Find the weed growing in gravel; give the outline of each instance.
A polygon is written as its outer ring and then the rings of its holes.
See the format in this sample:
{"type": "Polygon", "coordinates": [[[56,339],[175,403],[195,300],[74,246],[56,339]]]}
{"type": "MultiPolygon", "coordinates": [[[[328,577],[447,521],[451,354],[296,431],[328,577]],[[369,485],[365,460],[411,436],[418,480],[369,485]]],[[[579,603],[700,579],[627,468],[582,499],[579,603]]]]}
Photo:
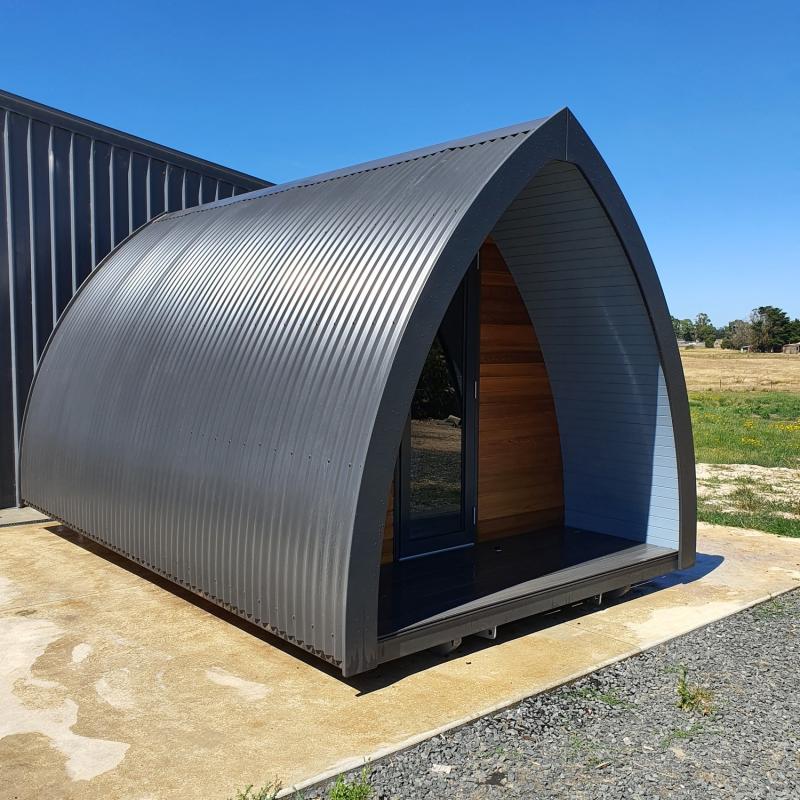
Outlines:
{"type": "Polygon", "coordinates": [[[677,728],[670,731],[667,734],[661,741],[661,745],[665,750],[676,741],[690,739],[703,731],[703,727],[701,723],[697,722],[693,722],[686,728],[677,728]]]}
{"type": "Polygon", "coordinates": [[[582,754],[588,751],[590,752],[596,748],[596,746],[578,734],[571,734],[569,737],[568,747],[573,758],[577,758],[582,754]]]}
{"type": "Polygon", "coordinates": [[[567,692],[567,696],[577,699],[582,699],[604,703],[609,706],[631,707],[631,704],[619,697],[617,691],[613,689],[604,692],[591,687],[584,687],[579,689],[574,689],[567,692]]]}
{"type": "Polygon", "coordinates": [[[757,620],[767,620],[784,615],[788,610],[787,605],[784,601],[777,599],[773,599],[757,606],[753,610],[753,614],[757,620]]]}
{"type": "Polygon", "coordinates": [[[266,784],[256,791],[252,785],[248,785],[244,790],[239,790],[232,800],[275,800],[281,788],[281,784],[278,782],[266,784]]]}
{"type": "Polygon", "coordinates": [[[705,716],[710,716],[713,712],[713,696],[710,690],[695,684],[690,684],[687,679],[687,670],[685,666],[681,665],[678,669],[678,681],[677,685],[678,703],[678,707],[683,710],[689,712],[696,711],[705,716]]]}
{"type": "Polygon", "coordinates": [[[577,734],[571,734],[569,738],[568,745],[570,757],[573,761],[583,761],[586,767],[600,769],[610,765],[611,761],[601,757],[599,745],[577,734]]]}
{"type": "Polygon", "coordinates": [[[345,779],[342,775],[339,775],[330,790],[329,796],[329,800],[368,800],[372,794],[372,787],[368,779],[367,769],[363,769],[359,777],[350,782],[345,779]]]}

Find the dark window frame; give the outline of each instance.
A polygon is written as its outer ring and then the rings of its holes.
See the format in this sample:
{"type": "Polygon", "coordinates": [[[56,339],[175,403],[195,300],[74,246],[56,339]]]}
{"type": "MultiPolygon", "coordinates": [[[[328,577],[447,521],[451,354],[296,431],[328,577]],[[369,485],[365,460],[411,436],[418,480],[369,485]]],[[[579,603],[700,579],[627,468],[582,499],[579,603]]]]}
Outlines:
{"type": "Polygon", "coordinates": [[[398,561],[474,545],[476,538],[477,516],[478,397],[480,324],[479,311],[479,260],[476,255],[462,283],[464,290],[464,370],[462,396],[463,409],[462,428],[463,436],[461,510],[455,513],[412,518],[410,507],[411,415],[409,411],[395,469],[394,538],[394,558],[398,561]]]}

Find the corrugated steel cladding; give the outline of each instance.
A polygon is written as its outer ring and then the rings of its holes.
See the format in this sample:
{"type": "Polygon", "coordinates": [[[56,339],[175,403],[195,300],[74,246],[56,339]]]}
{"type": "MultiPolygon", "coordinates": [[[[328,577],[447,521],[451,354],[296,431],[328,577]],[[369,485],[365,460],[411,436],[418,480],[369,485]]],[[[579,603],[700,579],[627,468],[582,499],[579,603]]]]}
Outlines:
{"type": "Polygon", "coordinates": [[[516,143],[510,137],[488,146],[441,152],[419,160],[288,190],[278,189],[228,205],[156,220],[115,253],[91,280],[63,320],[36,380],[48,390],[32,393],[22,467],[24,498],[178,579],[200,588],[290,638],[341,661],[348,552],[364,463],[383,389],[407,321],[454,220],[516,143]]]}
{"type": "Polygon", "coordinates": [[[629,210],[592,145],[566,111],[551,118],[286,185],[157,219],[117,250],[87,282],[62,320],[40,368],[28,407],[23,442],[23,498],[95,538],[341,666],[350,675],[376,664],[378,574],[386,495],[408,407],[428,349],[447,306],[479,246],[514,199],[548,162],[571,159],[567,141],[597,185],[605,187],[637,258],[632,260],[652,321],[668,383],[685,502],[681,507],[682,552],[693,559],[693,472],[685,390],[669,318],[653,267],[629,210]]]}
{"type": "Polygon", "coordinates": [[[87,274],[124,238],[154,216],[239,194],[271,184],[68,115],[0,91],[0,331],[0,474],[0,507],[15,503],[16,436],[36,364],[57,318],[87,274]]]}

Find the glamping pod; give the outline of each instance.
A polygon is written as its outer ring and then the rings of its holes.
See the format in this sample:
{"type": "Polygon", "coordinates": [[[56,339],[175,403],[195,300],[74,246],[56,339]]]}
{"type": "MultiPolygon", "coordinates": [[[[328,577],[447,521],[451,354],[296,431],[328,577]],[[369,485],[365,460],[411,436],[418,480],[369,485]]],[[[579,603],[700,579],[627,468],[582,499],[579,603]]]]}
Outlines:
{"type": "Polygon", "coordinates": [[[584,131],[567,109],[551,117],[164,215],[144,225],[109,255],[73,298],[46,347],[26,406],[20,464],[23,500],[78,531],[354,674],[390,659],[693,564],[695,553],[695,491],[692,441],[685,385],[664,297],[642,236],[615,181],[584,131]]]}

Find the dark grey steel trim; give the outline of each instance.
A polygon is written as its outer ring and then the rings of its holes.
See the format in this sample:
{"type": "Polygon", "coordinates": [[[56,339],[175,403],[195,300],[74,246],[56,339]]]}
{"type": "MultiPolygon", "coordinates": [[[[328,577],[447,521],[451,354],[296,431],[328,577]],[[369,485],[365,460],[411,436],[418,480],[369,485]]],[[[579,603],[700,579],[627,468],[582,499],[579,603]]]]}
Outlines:
{"type": "Polygon", "coordinates": [[[380,541],[373,533],[380,524],[382,502],[380,487],[389,485],[393,456],[427,351],[453,294],[475,254],[505,209],[534,175],[549,161],[565,159],[566,154],[567,114],[565,110],[550,118],[518,126],[516,135],[528,129],[536,133],[523,139],[498,168],[463,215],[432,270],[424,293],[414,309],[397,352],[376,417],[381,425],[371,438],[355,517],[348,575],[345,657],[342,664],[345,676],[370,669],[378,663],[377,616],[379,583],[380,541]]]}
{"type": "Polygon", "coordinates": [[[343,671],[347,675],[369,669],[377,663],[377,605],[380,553],[380,542],[371,534],[381,522],[380,486],[388,485],[392,469],[391,450],[401,435],[403,413],[409,406],[427,349],[420,344],[431,341],[450,299],[475,252],[511,202],[547,162],[561,159],[578,165],[609,214],[629,258],[647,304],[661,352],[666,356],[663,367],[669,392],[680,469],[681,507],[680,551],[682,568],[690,566],[694,559],[696,530],[693,446],[685,383],[666,305],[655,268],[632,213],[598,151],[567,108],[542,123],[506,159],[465,214],[442,253],[408,325],[408,333],[398,350],[377,417],[380,422],[380,435],[373,435],[367,457],[354,528],[349,577],[358,576],[359,591],[354,584],[348,587],[348,617],[345,631],[356,640],[346,642],[343,671]],[[365,585],[374,587],[370,593],[364,591],[365,585]]]}

